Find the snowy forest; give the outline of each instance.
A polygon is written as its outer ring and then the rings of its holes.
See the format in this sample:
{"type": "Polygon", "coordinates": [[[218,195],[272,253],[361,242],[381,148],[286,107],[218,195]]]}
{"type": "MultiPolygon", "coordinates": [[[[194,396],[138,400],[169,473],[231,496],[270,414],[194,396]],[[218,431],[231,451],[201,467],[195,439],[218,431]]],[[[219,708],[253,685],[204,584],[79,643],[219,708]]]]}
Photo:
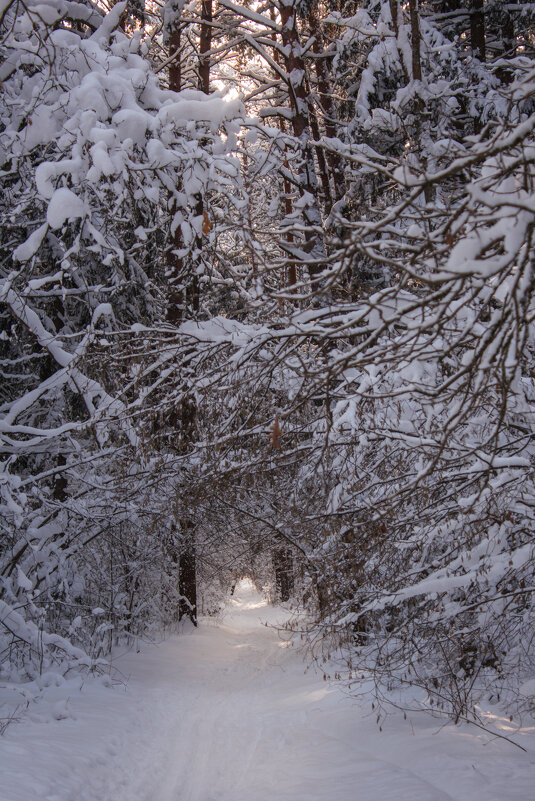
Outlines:
{"type": "Polygon", "coordinates": [[[448,720],[478,722],[478,703],[493,698],[509,716],[535,713],[535,2],[499,0],[235,0],[0,0],[0,683],[20,688],[46,671],[98,673],[117,642],[126,647],[219,611],[244,576],[294,612],[285,626],[310,660],[336,659],[338,679],[355,694],[363,677],[372,677],[374,703],[383,708],[405,687],[420,691],[423,707],[448,720]]]}

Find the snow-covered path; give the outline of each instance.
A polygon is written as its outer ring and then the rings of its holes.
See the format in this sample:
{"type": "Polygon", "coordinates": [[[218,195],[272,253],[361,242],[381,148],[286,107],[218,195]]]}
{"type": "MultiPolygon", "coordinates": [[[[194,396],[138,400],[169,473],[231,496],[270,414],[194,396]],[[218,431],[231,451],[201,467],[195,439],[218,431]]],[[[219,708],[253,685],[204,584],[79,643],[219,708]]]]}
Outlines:
{"type": "MultiPolygon", "coordinates": [[[[440,729],[436,721],[421,715],[406,723],[400,714],[391,717],[380,734],[374,718],[312,671],[305,673],[302,659],[271,628],[260,625],[260,621],[280,619],[281,611],[269,607],[244,584],[221,625],[206,623],[197,630],[118,660],[118,667],[131,677],[125,690],[91,684],[81,693],[72,693],[68,703],[56,699],[52,717],[44,712],[9,728],[0,745],[0,801],[452,801],[526,801],[534,796],[535,756],[531,734],[517,735],[528,748],[528,755],[474,730],[450,726],[440,729]]],[[[65,687],[60,687],[56,698],[65,697],[65,687]]]]}

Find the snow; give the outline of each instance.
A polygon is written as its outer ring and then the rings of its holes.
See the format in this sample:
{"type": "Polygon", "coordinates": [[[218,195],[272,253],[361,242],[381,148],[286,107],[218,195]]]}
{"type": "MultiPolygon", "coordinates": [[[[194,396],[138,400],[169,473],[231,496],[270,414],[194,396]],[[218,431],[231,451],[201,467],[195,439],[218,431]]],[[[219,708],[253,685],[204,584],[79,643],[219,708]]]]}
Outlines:
{"type": "Polygon", "coordinates": [[[52,196],[47,211],[47,221],[51,228],[55,230],[61,227],[66,220],[71,220],[82,216],[84,210],[83,201],[70,190],[64,187],[55,190],[52,196]]]}
{"type": "Polygon", "coordinates": [[[46,223],[38,227],[27,239],[13,251],[13,258],[18,261],[22,262],[27,261],[35,254],[41,245],[48,231],[48,224],[46,223]]]}
{"type": "Polygon", "coordinates": [[[1,801],[278,801],[483,801],[524,801],[532,796],[535,755],[534,732],[512,733],[513,725],[498,718],[493,722],[529,750],[527,754],[474,728],[446,726],[426,715],[413,715],[406,722],[400,712],[383,721],[381,733],[368,703],[348,698],[313,670],[306,671],[301,656],[288,644],[286,634],[260,623],[285,623],[287,612],[267,605],[248,582],[240,583],[222,621],[202,620],[201,626],[154,646],[144,646],[141,653],[118,654],[114,665],[128,681],[111,688],[109,679],[88,681],[81,689],[74,679],[50,684],[40,704],[35,705],[30,717],[8,727],[0,748],[1,801]]]}
{"type": "Polygon", "coordinates": [[[43,162],[36,168],[35,175],[35,180],[38,193],[45,199],[51,199],[55,193],[55,188],[52,180],[63,174],[75,175],[81,166],[81,160],[77,158],[75,159],[64,159],[58,162],[43,162]]]}
{"type": "Polygon", "coordinates": [[[144,144],[146,134],[147,130],[151,128],[153,124],[151,115],[140,109],[122,109],[112,117],[112,123],[117,129],[118,134],[121,140],[129,138],[135,143],[140,145],[144,144]]]}
{"type": "Polygon", "coordinates": [[[212,96],[208,97],[201,92],[197,92],[193,90],[184,90],[179,94],[180,99],[176,102],[169,102],[162,107],[158,115],[159,120],[165,124],[171,122],[176,124],[194,122],[210,122],[217,128],[225,121],[231,120],[244,115],[243,105],[240,99],[227,101],[224,97],[212,96]]]}
{"type": "Polygon", "coordinates": [[[28,591],[33,591],[33,584],[24,573],[21,568],[17,565],[17,581],[19,587],[28,591]]]}
{"type": "Polygon", "coordinates": [[[523,683],[520,688],[520,695],[528,697],[535,696],[535,679],[532,679],[523,683]]]}

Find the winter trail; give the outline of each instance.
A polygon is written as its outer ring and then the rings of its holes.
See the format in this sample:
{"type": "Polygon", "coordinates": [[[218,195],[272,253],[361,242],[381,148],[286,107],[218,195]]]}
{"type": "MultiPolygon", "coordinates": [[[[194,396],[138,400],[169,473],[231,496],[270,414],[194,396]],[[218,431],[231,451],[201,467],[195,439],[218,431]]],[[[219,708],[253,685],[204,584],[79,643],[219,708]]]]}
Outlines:
{"type": "Polygon", "coordinates": [[[67,701],[67,719],[57,720],[43,713],[10,728],[0,744],[0,801],[480,801],[525,801],[532,796],[535,759],[529,733],[525,735],[528,755],[467,728],[447,727],[440,730],[437,721],[418,715],[410,724],[395,714],[380,733],[367,705],[361,707],[312,671],[306,673],[302,659],[276,630],[261,624],[284,621],[285,611],[267,605],[247,581],[241,584],[222,623],[204,622],[199,629],[138,653],[118,658],[117,667],[130,677],[125,690],[91,685],[67,701]]]}

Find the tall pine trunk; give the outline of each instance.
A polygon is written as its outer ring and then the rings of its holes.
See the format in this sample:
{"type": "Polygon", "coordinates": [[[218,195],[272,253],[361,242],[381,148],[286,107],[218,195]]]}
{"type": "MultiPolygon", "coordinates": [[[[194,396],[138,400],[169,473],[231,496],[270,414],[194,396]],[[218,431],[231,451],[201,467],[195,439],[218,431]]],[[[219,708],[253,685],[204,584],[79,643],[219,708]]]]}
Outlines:
{"type": "MultiPolygon", "coordinates": [[[[335,111],[330,89],[329,74],[325,58],[325,44],[319,21],[313,6],[309,13],[309,21],[310,31],[313,41],[314,64],[320,107],[323,118],[323,125],[326,137],[331,138],[336,138],[338,134],[337,126],[335,120],[335,111]]],[[[330,175],[331,194],[335,201],[340,199],[345,193],[345,180],[340,157],[337,153],[328,152],[327,159],[330,175]]]]}
{"type": "Polygon", "coordinates": [[[411,29],[412,70],[412,76],[413,80],[422,81],[421,51],[421,38],[419,14],[419,4],[418,0],[409,0],[409,5],[411,29]]]}
{"type": "Polygon", "coordinates": [[[297,184],[303,202],[302,209],[303,221],[308,229],[306,233],[307,251],[314,263],[307,265],[312,279],[323,270],[321,262],[325,257],[325,245],[323,235],[323,224],[318,199],[318,183],[310,134],[308,98],[306,88],[306,66],[303,58],[297,25],[295,0],[282,0],[280,7],[282,27],[282,41],[284,48],[284,58],[290,105],[292,111],[291,122],[294,136],[299,144],[299,163],[297,167],[297,184]]]}
{"type": "Polygon", "coordinates": [[[276,589],[278,600],[286,602],[290,599],[294,590],[294,573],[293,556],[292,551],[288,548],[278,548],[273,555],[276,589]]]}
{"type": "MultiPolygon", "coordinates": [[[[196,534],[194,524],[186,510],[182,524],[182,545],[179,568],[179,590],[180,596],[179,619],[188,618],[197,626],[196,534]]],[[[212,0],[203,0],[201,10],[201,24],[199,41],[198,82],[199,89],[207,95],[210,91],[210,57],[209,52],[211,48],[213,12],[212,0]]],[[[203,197],[199,194],[195,209],[196,217],[200,219],[199,232],[196,239],[189,283],[188,312],[195,315],[199,310],[200,300],[197,267],[202,258],[205,207],[203,197]]],[[[182,403],[181,427],[182,445],[185,451],[196,440],[196,426],[197,406],[193,396],[186,396],[182,403]]]]}
{"type": "Polygon", "coordinates": [[[477,56],[480,60],[484,62],[486,58],[485,20],[484,15],[484,0],[471,0],[470,21],[471,47],[473,54],[477,56]]]}
{"type": "MultiPolygon", "coordinates": [[[[182,258],[176,254],[183,248],[181,229],[178,224],[172,236],[171,247],[167,252],[166,263],[167,298],[167,310],[166,319],[176,326],[182,318],[183,306],[183,292],[181,286],[183,267],[182,258]]],[[[176,92],[182,91],[181,50],[181,39],[180,18],[177,11],[177,15],[170,24],[170,28],[167,32],[169,57],[173,59],[169,65],[169,89],[176,92]]],[[[173,218],[176,209],[174,199],[170,196],[169,205],[169,210],[173,218]]]]}
{"type": "Polygon", "coordinates": [[[212,31],[213,11],[212,0],[202,0],[200,37],[199,50],[199,89],[208,95],[210,91],[210,56],[208,55],[211,48],[212,31]]]}
{"type": "MultiPolygon", "coordinates": [[[[167,254],[167,269],[168,295],[167,320],[176,326],[184,319],[196,314],[199,308],[199,288],[196,263],[201,256],[202,232],[198,235],[190,265],[185,264],[183,258],[177,254],[183,247],[181,227],[177,225],[172,237],[172,245],[167,254]]],[[[187,507],[188,499],[183,497],[176,506],[184,511],[177,515],[176,526],[180,533],[180,545],[176,553],[178,573],[179,604],[178,619],[189,618],[196,627],[197,621],[196,546],[194,525],[187,507]]],[[[197,410],[195,401],[184,386],[184,395],[180,406],[169,422],[175,429],[180,440],[179,450],[186,454],[196,437],[196,424],[197,410]]],[[[169,66],[169,88],[177,92],[182,90],[180,14],[178,10],[168,35],[169,57],[175,56],[169,66]]],[[[199,81],[201,90],[209,91],[210,68],[209,57],[203,56],[210,50],[211,30],[202,25],[201,30],[199,54],[199,81]]],[[[212,0],[204,0],[202,8],[203,21],[212,21],[212,0]]],[[[203,199],[200,195],[195,208],[196,215],[202,217],[204,213],[203,199]]],[[[175,202],[171,197],[170,210],[172,218],[176,209],[175,202]]],[[[180,176],[177,180],[180,189],[180,176]]]]}

